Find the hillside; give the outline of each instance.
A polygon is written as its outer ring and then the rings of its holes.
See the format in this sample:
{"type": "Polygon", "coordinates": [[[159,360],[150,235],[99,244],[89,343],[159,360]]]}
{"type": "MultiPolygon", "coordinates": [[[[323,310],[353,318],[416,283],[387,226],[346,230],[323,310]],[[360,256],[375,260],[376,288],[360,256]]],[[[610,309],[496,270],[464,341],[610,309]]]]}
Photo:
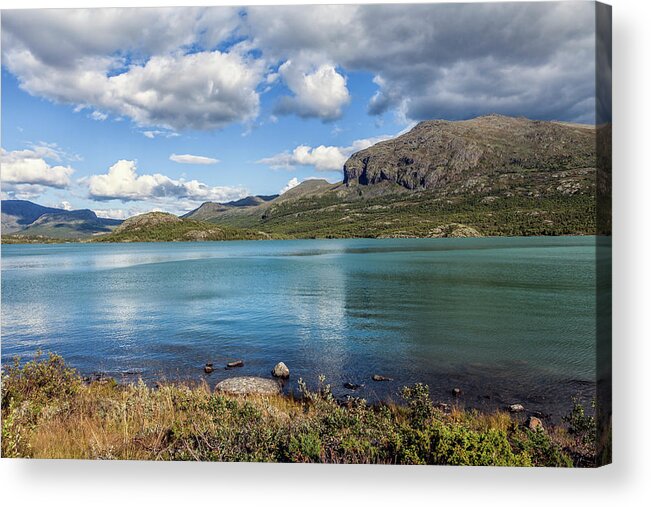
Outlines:
{"type": "Polygon", "coordinates": [[[67,210],[45,207],[28,201],[14,200],[7,200],[2,202],[2,235],[9,235],[2,241],[9,242],[13,240],[30,239],[42,237],[60,240],[69,240],[82,239],[110,232],[122,222],[118,220],[100,218],[92,210],[67,210]]]}
{"type": "Polygon", "coordinates": [[[65,210],[43,206],[24,200],[3,200],[1,204],[2,213],[1,214],[2,234],[9,234],[17,232],[25,228],[31,224],[37,219],[44,214],[49,213],[53,214],[58,213],[63,213],[65,210]]]}
{"type": "Polygon", "coordinates": [[[330,184],[323,180],[308,180],[277,198],[255,207],[212,214],[206,213],[203,218],[216,223],[261,230],[293,237],[440,237],[458,229],[457,225],[471,228],[481,235],[543,235],[594,234],[596,209],[596,169],[595,130],[590,126],[530,120],[493,115],[466,121],[424,121],[407,133],[394,139],[382,142],[352,155],[344,166],[344,181],[338,184],[330,184]]]}
{"type": "Polygon", "coordinates": [[[158,212],[151,212],[129,218],[122,223],[113,233],[104,235],[94,238],[96,242],[151,242],[182,241],[211,241],[234,240],[269,239],[269,235],[260,231],[242,230],[226,226],[219,226],[206,222],[189,219],[184,219],[168,213],[158,212]]]}
{"type": "MultiPolygon", "coordinates": [[[[236,239],[256,239],[269,236],[294,238],[355,237],[420,237],[522,235],[587,235],[596,233],[597,132],[593,126],[491,115],[464,121],[423,121],[401,136],[379,143],[353,154],[343,166],[343,181],[334,184],[322,179],[309,179],[279,196],[251,196],[225,203],[207,202],[180,218],[172,215],[163,220],[160,214],[147,214],[153,221],[135,217],[127,220],[111,234],[97,239],[103,241],[172,241],[236,239]]],[[[72,212],[39,206],[25,201],[4,201],[3,206],[3,230],[21,233],[2,241],[26,241],[28,236],[61,239],[82,239],[110,231],[120,223],[99,218],[90,210],[72,212]]],[[[610,229],[609,213],[604,210],[601,229],[610,229]]],[[[600,185],[608,189],[609,180],[600,185]]]]}
{"type": "Polygon", "coordinates": [[[384,181],[396,183],[410,190],[436,190],[448,192],[475,192],[488,191],[499,182],[501,186],[518,181],[525,176],[534,178],[544,184],[546,176],[563,171],[574,171],[595,167],[595,129],[582,125],[540,121],[494,115],[463,121],[422,121],[407,133],[394,139],[382,142],[352,155],[344,166],[344,184],[368,186],[384,181]]]}
{"type": "Polygon", "coordinates": [[[225,203],[206,202],[196,209],[189,212],[182,216],[182,218],[191,218],[197,220],[207,220],[223,212],[235,209],[236,210],[251,207],[256,207],[274,199],[278,197],[278,195],[272,195],[268,196],[248,196],[238,200],[225,203]]]}

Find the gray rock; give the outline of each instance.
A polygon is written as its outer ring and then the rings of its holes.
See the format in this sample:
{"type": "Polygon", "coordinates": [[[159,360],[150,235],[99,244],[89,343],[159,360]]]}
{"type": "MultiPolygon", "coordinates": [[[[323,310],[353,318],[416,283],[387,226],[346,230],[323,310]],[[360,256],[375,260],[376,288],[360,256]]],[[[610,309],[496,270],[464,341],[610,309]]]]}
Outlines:
{"type": "Polygon", "coordinates": [[[462,392],[460,388],[453,388],[452,393],[453,395],[457,397],[461,395],[462,393],[462,392]]]}
{"type": "Polygon", "coordinates": [[[225,380],[218,383],[215,388],[215,392],[237,395],[275,395],[281,393],[281,388],[278,382],[274,380],[257,377],[233,377],[225,380]]]}
{"type": "MultiPolygon", "coordinates": [[[[496,173],[506,174],[519,172],[523,175],[528,168],[587,168],[595,156],[595,131],[573,125],[494,115],[488,115],[465,121],[444,121],[438,120],[422,121],[408,132],[355,153],[347,160],[343,168],[345,185],[366,187],[382,184],[394,184],[410,190],[440,189],[455,185],[467,190],[492,188],[490,181],[497,181],[496,173]]],[[[577,183],[572,180],[570,188],[558,189],[569,194],[578,191],[572,186],[577,183]]]]}
{"type": "Polygon", "coordinates": [[[227,363],[227,368],[243,367],[244,365],[244,364],[243,360],[235,360],[237,361],[232,361],[227,363]]]}
{"type": "Polygon", "coordinates": [[[214,370],[213,363],[206,363],[204,367],[204,372],[208,374],[213,372],[214,370]]]}
{"type": "Polygon", "coordinates": [[[289,378],[290,374],[289,368],[286,366],[284,362],[278,362],[280,363],[276,364],[272,371],[272,375],[275,377],[285,379],[289,378]]]}
{"type": "Polygon", "coordinates": [[[377,381],[392,381],[393,379],[391,378],[376,374],[375,373],[372,377],[372,380],[377,381]]]}
{"type": "Polygon", "coordinates": [[[524,411],[524,406],[521,404],[517,403],[515,404],[511,404],[509,407],[509,411],[513,413],[519,413],[524,411]]]}
{"type": "Polygon", "coordinates": [[[357,384],[349,382],[347,382],[343,384],[343,386],[344,388],[352,390],[356,390],[361,388],[365,386],[362,384],[357,384]]]}

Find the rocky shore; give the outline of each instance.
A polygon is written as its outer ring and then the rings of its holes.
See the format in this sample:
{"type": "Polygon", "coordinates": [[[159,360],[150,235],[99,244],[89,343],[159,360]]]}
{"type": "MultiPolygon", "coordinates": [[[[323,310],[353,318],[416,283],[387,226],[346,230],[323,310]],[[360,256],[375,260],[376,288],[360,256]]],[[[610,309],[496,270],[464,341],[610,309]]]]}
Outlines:
{"type": "MultiPolygon", "coordinates": [[[[565,425],[547,425],[535,416],[523,417],[524,407],[519,403],[491,413],[464,410],[458,406],[433,402],[427,386],[418,384],[401,388],[402,402],[369,404],[362,398],[336,399],[323,378],[318,389],[310,391],[302,379],[298,379],[299,397],[281,395],[282,384],[291,375],[287,365],[278,362],[268,377],[234,376],[221,381],[212,389],[205,383],[160,383],[150,388],[140,380],[119,384],[109,377],[83,378],[57,355],[22,364],[4,366],[2,376],[2,457],[235,461],[415,464],[537,466],[595,466],[596,449],[594,421],[579,405],[569,414],[565,425]]],[[[358,385],[345,386],[353,394],[358,385]]],[[[391,382],[377,373],[383,379],[370,382],[391,382]]]]}

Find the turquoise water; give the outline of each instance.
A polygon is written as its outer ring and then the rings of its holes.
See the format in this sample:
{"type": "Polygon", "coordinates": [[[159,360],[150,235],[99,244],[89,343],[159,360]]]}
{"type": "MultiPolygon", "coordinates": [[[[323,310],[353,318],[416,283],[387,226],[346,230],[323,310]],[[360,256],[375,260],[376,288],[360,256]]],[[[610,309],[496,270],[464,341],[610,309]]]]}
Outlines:
{"type": "Polygon", "coordinates": [[[461,404],[488,408],[523,401],[529,409],[555,415],[570,405],[573,394],[591,395],[595,386],[595,237],[507,238],[255,241],[243,242],[33,245],[2,245],[2,362],[16,355],[31,358],[38,349],[57,352],[85,374],[100,372],[126,379],[142,376],[145,380],[205,378],[201,367],[209,360],[220,366],[233,359],[244,359],[244,369],[217,370],[206,378],[211,385],[230,375],[267,375],[276,362],[283,360],[293,374],[286,389],[293,390],[300,376],[313,386],[322,373],[339,397],[351,392],[342,387],[346,381],[366,385],[354,394],[371,400],[396,398],[400,386],[416,382],[429,383],[434,399],[449,400],[452,387],[462,388],[461,404]],[[374,372],[393,378],[393,382],[372,382],[374,372]]]}

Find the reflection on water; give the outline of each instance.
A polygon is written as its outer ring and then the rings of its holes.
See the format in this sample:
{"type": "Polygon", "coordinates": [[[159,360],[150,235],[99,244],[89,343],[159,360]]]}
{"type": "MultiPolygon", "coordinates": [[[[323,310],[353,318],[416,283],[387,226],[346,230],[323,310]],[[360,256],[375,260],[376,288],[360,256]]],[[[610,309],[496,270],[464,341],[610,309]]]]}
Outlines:
{"type": "Polygon", "coordinates": [[[338,395],[346,394],[343,382],[366,384],[357,394],[371,400],[395,397],[399,386],[419,381],[430,384],[434,397],[448,399],[452,387],[462,387],[467,405],[491,407],[522,400],[542,411],[556,413],[568,405],[574,393],[592,394],[595,371],[595,239],[588,237],[554,238],[481,238],[416,240],[325,240],[155,244],[4,245],[2,251],[2,359],[18,354],[29,358],[39,349],[56,351],[84,372],[142,372],[143,378],[202,378],[202,363],[244,358],[246,367],[236,371],[216,370],[208,379],[211,384],[231,374],[267,375],[275,362],[282,360],[292,369],[291,390],[300,376],[312,384],[324,373],[338,395]],[[394,383],[374,383],[369,378],[376,372],[396,379],[394,383]]]}

